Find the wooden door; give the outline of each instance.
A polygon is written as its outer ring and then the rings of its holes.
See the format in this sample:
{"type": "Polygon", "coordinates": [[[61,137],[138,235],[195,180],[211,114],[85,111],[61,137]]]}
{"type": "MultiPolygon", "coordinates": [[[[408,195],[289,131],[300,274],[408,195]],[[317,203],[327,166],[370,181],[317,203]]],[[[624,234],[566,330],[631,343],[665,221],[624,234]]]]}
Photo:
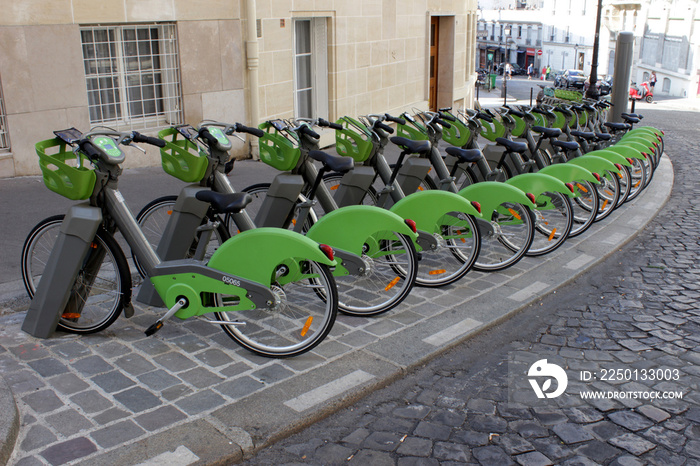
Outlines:
{"type": "Polygon", "coordinates": [[[439,27],[439,17],[431,17],[430,30],[429,34],[430,48],[429,71],[429,108],[432,112],[437,110],[438,71],[438,45],[439,39],[438,35],[439,27]]]}

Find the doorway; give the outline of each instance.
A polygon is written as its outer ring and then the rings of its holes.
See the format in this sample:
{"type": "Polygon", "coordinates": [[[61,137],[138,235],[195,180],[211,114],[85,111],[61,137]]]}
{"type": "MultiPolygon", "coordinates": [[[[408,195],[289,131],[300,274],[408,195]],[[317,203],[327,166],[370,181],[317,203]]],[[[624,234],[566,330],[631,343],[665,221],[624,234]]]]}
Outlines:
{"type": "Polygon", "coordinates": [[[431,18],[429,36],[429,51],[430,55],[429,58],[429,108],[432,112],[437,110],[438,69],[439,31],[439,17],[433,16],[431,18]]]}

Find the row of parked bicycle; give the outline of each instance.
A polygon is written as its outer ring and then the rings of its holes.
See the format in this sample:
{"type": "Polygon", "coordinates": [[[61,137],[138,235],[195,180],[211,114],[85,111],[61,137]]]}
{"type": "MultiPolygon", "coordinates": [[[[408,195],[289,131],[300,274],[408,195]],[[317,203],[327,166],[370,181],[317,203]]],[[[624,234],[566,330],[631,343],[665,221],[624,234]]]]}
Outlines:
{"type": "Polygon", "coordinates": [[[199,316],[222,328],[235,342],[260,355],[285,358],[311,350],[331,331],[337,311],[356,316],[376,316],[401,304],[414,286],[439,287],[456,282],[471,270],[496,271],[512,266],[523,257],[550,253],[647,187],[663,153],[663,132],[650,127],[631,128],[642,116],[625,114],[626,123],[604,123],[609,104],[602,102],[532,107],[504,107],[495,111],[420,111],[395,117],[386,114],[342,118],[333,124],[324,120],[271,120],[256,128],[207,120],[198,126],[180,125],[161,131],[156,138],[98,127],[84,135],[74,128],[55,132],[56,138],[36,144],[46,186],[73,200],[87,200],[63,215],[46,218],[31,231],[22,250],[22,276],[32,302],[22,329],[37,336],[48,337],[56,329],[76,333],[93,333],[109,327],[120,315],[133,316],[131,271],[114,234],[120,232],[130,247],[137,270],[144,278],[137,301],[169,309],[145,333],[154,334],[172,315],[182,319],[199,316]],[[164,171],[189,184],[176,196],[157,198],[133,216],[118,188],[124,145],[136,147],[135,142],[160,146],[164,171]],[[260,159],[281,172],[270,183],[258,184],[236,193],[227,175],[233,167],[230,136],[240,137],[241,132],[259,138],[260,159]],[[334,129],[337,154],[321,151],[316,126],[334,129]],[[401,149],[398,158],[390,160],[383,152],[390,143],[401,149]]]}

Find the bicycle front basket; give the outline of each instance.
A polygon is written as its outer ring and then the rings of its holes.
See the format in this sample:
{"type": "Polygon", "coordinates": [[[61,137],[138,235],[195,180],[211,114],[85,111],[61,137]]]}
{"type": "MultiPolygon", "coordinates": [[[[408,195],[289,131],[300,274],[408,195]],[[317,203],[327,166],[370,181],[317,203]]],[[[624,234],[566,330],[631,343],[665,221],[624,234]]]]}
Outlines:
{"type": "Polygon", "coordinates": [[[336,130],[336,151],[339,155],[352,157],[354,161],[360,163],[368,159],[372,152],[373,145],[369,135],[365,132],[359,132],[364,125],[350,117],[346,116],[335,122],[343,126],[343,130],[336,130]]]}
{"type": "Polygon", "coordinates": [[[206,155],[200,154],[197,147],[183,136],[180,133],[177,129],[171,127],[160,131],[157,136],[164,141],[166,145],[160,149],[163,170],[167,173],[185,182],[191,183],[200,181],[205,174],[208,163],[206,155]]]}
{"type": "Polygon", "coordinates": [[[296,167],[300,157],[301,153],[300,149],[294,145],[291,141],[281,134],[278,131],[272,124],[266,122],[259,125],[259,129],[263,130],[264,134],[259,140],[259,150],[260,160],[269,165],[281,171],[289,171],[296,167]]]}
{"type": "Polygon", "coordinates": [[[47,188],[71,200],[83,200],[89,198],[93,191],[96,180],[94,170],[86,157],[79,153],[74,153],[66,143],[57,137],[39,142],[34,146],[38,156],[44,182],[47,188]],[[80,163],[78,168],[78,159],[80,163]]]}

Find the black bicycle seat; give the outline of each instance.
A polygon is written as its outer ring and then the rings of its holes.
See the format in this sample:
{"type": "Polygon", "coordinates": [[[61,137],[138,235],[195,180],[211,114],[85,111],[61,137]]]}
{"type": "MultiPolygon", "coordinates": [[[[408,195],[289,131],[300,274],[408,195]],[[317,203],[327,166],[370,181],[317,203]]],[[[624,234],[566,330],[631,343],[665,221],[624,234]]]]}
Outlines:
{"type": "Polygon", "coordinates": [[[569,141],[553,140],[551,143],[552,146],[561,148],[565,150],[575,150],[579,149],[579,145],[577,142],[573,141],[569,141]]]}
{"type": "Polygon", "coordinates": [[[397,136],[390,138],[391,142],[399,146],[406,152],[412,154],[416,153],[419,154],[428,152],[431,148],[429,141],[417,141],[397,136]]]}
{"type": "Polygon", "coordinates": [[[613,130],[625,130],[630,128],[631,126],[630,125],[626,123],[607,122],[603,125],[613,130]]]}
{"type": "Polygon", "coordinates": [[[470,163],[478,161],[482,158],[482,152],[478,149],[463,149],[456,147],[448,147],[446,150],[447,154],[451,155],[458,158],[459,162],[464,163],[470,163]]]}
{"type": "Polygon", "coordinates": [[[354,162],[351,157],[335,155],[323,151],[315,150],[309,151],[309,157],[317,161],[321,162],[324,166],[332,171],[343,173],[346,173],[354,168],[354,162]]]}
{"type": "Polygon", "coordinates": [[[527,151],[528,147],[526,143],[518,142],[507,139],[508,138],[497,137],[495,140],[496,143],[505,147],[506,147],[509,152],[523,153],[527,151]]]}
{"type": "Polygon", "coordinates": [[[577,131],[575,130],[570,132],[571,135],[577,137],[584,139],[588,141],[591,141],[596,139],[596,134],[592,132],[577,131]]]}
{"type": "Polygon", "coordinates": [[[598,139],[602,141],[609,141],[612,137],[612,135],[608,133],[600,133],[596,132],[595,134],[598,139]]]}
{"type": "Polygon", "coordinates": [[[640,119],[639,118],[635,116],[622,114],[621,117],[628,123],[639,123],[640,119]]]}
{"type": "Polygon", "coordinates": [[[552,138],[559,137],[562,133],[560,129],[556,128],[547,128],[540,126],[534,126],[533,125],[532,130],[538,133],[540,133],[544,136],[548,138],[552,138]]]}
{"type": "Polygon", "coordinates": [[[244,209],[253,199],[249,194],[241,192],[237,193],[220,193],[209,190],[203,190],[197,192],[195,196],[198,200],[209,203],[217,213],[237,213],[244,209]]]}

